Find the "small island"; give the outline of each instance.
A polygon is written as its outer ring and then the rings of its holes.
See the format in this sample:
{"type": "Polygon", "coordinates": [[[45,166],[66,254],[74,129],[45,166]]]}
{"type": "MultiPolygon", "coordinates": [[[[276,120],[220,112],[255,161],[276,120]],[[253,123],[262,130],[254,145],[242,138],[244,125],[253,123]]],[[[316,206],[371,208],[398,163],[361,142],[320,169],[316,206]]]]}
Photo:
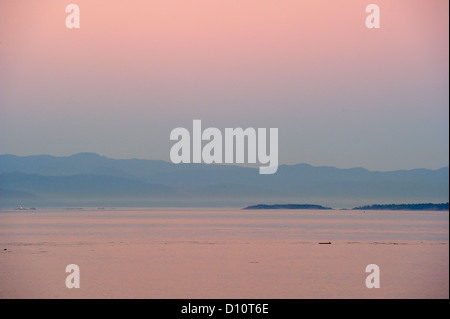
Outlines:
{"type": "Polygon", "coordinates": [[[279,209],[301,209],[320,210],[331,210],[332,208],[319,205],[305,204],[277,204],[271,205],[259,204],[257,205],[249,206],[242,209],[247,210],[258,210],[279,209]]]}
{"type": "Polygon", "coordinates": [[[409,204],[378,204],[362,206],[353,208],[353,210],[400,210],[423,211],[442,211],[449,210],[449,202],[445,203],[431,203],[409,204]]]}

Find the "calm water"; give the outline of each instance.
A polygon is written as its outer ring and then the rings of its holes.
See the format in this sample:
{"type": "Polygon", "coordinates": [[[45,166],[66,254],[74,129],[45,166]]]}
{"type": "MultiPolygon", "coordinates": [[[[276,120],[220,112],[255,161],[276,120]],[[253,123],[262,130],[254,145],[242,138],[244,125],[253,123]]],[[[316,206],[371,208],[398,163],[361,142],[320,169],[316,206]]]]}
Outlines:
{"type": "Polygon", "coordinates": [[[309,240],[330,241],[334,240],[345,241],[404,241],[408,240],[427,241],[449,241],[449,213],[426,211],[421,212],[401,211],[365,211],[336,210],[330,211],[306,210],[261,210],[257,211],[229,209],[202,210],[196,209],[177,210],[171,209],[114,209],[52,210],[30,211],[0,211],[0,241],[5,242],[16,237],[23,238],[48,235],[59,236],[77,236],[81,239],[102,237],[106,240],[121,239],[172,240],[309,240]]]}
{"type": "Polygon", "coordinates": [[[449,284],[448,242],[449,238],[449,212],[366,211],[337,211],[271,210],[253,211],[230,209],[153,209],[85,209],[73,210],[0,211],[0,298],[448,298],[449,284]],[[82,275],[82,289],[67,289],[65,267],[73,263],[79,265],[82,275]],[[380,266],[382,276],[380,289],[367,289],[365,267],[374,263],[380,266]],[[320,242],[332,242],[332,245],[319,245],[320,242]]]}

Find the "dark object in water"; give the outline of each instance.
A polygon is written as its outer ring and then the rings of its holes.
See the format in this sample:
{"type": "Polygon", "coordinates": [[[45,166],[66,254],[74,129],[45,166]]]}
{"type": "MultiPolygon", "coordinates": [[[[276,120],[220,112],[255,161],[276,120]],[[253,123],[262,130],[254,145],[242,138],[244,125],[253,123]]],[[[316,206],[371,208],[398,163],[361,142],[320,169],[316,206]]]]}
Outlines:
{"type": "Polygon", "coordinates": [[[331,242],[319,242],[319,244],[331,244],[331,242]]]}

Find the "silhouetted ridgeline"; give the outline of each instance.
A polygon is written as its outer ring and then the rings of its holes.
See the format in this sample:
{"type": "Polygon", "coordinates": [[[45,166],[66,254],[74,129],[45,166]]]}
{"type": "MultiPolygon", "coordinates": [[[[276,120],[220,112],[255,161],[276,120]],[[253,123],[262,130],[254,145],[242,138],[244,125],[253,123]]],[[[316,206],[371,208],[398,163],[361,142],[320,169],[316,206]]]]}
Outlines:
{"type": "Polygon", "coordinates": [[[320,210],[327,210],[332,209],[332,208],[319,205],[303,204],[278,204],[272,205],[258,204],[260,205],[249,206],[242,209],[244,209],[248,210],[269,209],[310,209],[315,210],[313,209],[320,210]]]}
{"type": "Polygon", "coordinates": [[[440,203],[449,201],[449,167],[434,170],[424,169],[402,170],[387,172],[370,171],[363,168],[340,169],[333,167],[317,167],[306,164],[288,165],[280,165],[276,174],[270,175],[260,175],[258,168],[242,167],[230,165],[178,164],[156,160],[124,159],[112,159],[93,153],[81,153],[70,156],[62,157],[44,155],[28,156],[0,155],[0,208],[16,207],[20,205],[31,207],[130,206],[166,206],[243,207],[251,203],[320,203],[325,206],[336,207],[355,207],[364,203],[440,203]]]}
{"type": "Polygon", "coordinates": [[[449,202],[445,203],[441,203],[437,204],[431,203],[409,204],[391,204],[379,205],[379,204],[363,206],[352,208],[355,210],[415,210],[413,211],[422,210],[438,211],[445,210],[449,210],[449,202]]]}

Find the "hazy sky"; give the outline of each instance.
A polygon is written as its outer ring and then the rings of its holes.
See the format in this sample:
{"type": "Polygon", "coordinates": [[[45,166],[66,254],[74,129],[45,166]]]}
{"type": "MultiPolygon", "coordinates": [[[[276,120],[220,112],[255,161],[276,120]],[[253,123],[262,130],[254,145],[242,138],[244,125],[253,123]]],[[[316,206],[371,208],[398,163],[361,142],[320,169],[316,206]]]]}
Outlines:
{"type": "Polygon", "coordinates": [[[268,0],[132,0],[70,0],[0,0],[0,152],[21,155],[47,154],[66,155],[87,151],[115,158],[169,159],[171,129],[181,126],[191,129],[193,119],[201,119],[204,127],[279,127],[279,155],[281,164],[306,163],[346,168],[359,166],[379,170],[444,167],[449,163],[449,68],[448,0],[334,1],[268,0]],[[381,12],[381,29],[367,29],[365,6],[371,3],[379,4],[381,12]],[[79,5],[81,13],[81,29],[67,29],[65,6],[71,3],[79,5]]]}

